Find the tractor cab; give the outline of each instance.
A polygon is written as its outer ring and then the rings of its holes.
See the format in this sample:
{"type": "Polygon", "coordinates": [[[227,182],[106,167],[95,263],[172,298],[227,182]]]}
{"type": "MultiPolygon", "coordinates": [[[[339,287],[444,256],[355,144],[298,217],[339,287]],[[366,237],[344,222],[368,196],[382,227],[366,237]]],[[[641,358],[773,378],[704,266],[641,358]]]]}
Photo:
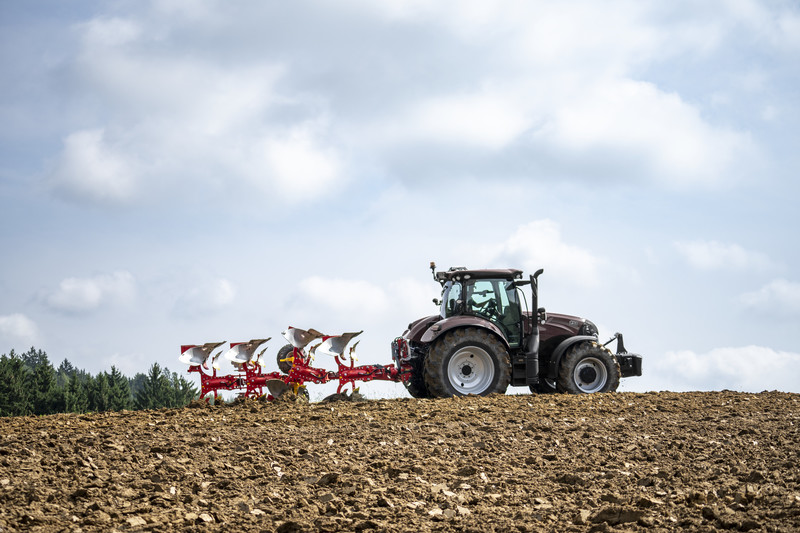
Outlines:
{"type": "Polygon", "coordinates": [[[490,329],[494,329],[512,350],[523,347],[526,333],[530,335],[532,327],[524,327],[524,319],[526,315],[522,308],[521,292],[518,288],[531,282],[522,279],[523,271],[515,269],[492,269],[468,270],[462,267],[455,267],[443,272],[436,272],[433,262],[431,268],[435,280],[442,285],[442,297],[440,301],[435,300],[440,306],[440,318],[445,319],[462,316],[461,321],[487,321],[491,324],[490,329]]]}
{"type": "Polygon", "coordinates": [[[443,287],[442,299],[440,305],[440,316],[444,319],[457,316],[472,316],[487,320],[500,329],[511,348],[518,348],[522,341],[522,310],[518,292],[513,280],[501,277],[493,277],[487,278],[470,276],[466,279],[452,279],[444,282],[443,287]]]}

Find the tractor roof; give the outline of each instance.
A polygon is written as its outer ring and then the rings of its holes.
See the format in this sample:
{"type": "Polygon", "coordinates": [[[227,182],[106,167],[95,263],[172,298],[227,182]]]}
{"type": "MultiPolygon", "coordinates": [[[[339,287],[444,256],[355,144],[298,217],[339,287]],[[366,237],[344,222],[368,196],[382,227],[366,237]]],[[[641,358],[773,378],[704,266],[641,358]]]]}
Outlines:
{"type": "Polygon", "coordinates": [[[460,267],[451,267],[448,271],[436,273],[436,279],[441,282],[454,280],[459,281],[469,279],[503,279],[508,280],[521,279],[523,271],[516,269],[477,269],[473,270],[460,267]]]}

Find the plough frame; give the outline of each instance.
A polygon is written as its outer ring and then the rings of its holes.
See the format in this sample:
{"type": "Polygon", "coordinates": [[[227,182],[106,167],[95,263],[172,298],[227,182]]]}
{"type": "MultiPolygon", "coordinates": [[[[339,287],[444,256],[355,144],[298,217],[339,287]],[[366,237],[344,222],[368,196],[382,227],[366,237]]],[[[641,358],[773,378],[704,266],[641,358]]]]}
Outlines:
{"type": "Polygon", "coordinates": [[[181,361],[189,363],[188,372],[200,374],[200,398],[209,401],[212,397],[216,400],[220,395],[220,391],[238,391],[239,397],[275,399],[291,388],[295,393],[307,383],[323,384],[338,380],[337,394],[343,393],[348,385],[355,391],[357,382],[366,382],[376,380],[399,382],[407,381],[411,376],[412,368],[410,364],[403,362],[399,365],[355,365],[354,345],[350,350],[349,358],[344,356],[344,349],[350,340],[362,332],[331,336],[324,335],[312,329],[308,331],[290,327],[283,335],[292,345],[291,354],[280,362],[291,361],[292,365],[288,373],[278,371],[264,372],[262,364],[258,362],[265,349],[253,359],[254,350],[271,339],[256,339],[246,343],[232,343],[226,357],[231,359],[236,371],[231,374],[220,375],[215,361],[222,352],[212,356],[211,352],[225,343],[210,343],[203,345],[185,345],[181,347],[181,361]],[[316,353],[326,353],[333,356],[337,369],[333,371],[311,365],[316,353]],[[322,341],[306,351],[305,346],[318,339],[322,341]],[[210,355],[212,364],[211,373],[208,372],[208,359],[210,355]]]}

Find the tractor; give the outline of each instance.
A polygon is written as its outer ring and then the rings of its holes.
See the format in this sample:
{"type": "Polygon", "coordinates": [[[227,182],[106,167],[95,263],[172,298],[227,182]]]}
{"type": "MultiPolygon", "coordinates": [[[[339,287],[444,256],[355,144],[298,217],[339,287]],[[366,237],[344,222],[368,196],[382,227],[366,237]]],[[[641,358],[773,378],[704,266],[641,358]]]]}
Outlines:
{"type": "Polygon", "coordinates": [[[442,287],[441,299],[434,299],[440,313],[411,322],[403,335],[392,342],[393,359],[398,368],[411,368],[410,376],[402,381],[414,398],[428,398],[505,393],[508,386],[527,386],[533,393],[595,393],[616,391],[622,377],[641,376],[642,356],[626,352],[622,333],[617,333],[602,345],[598,339],[598,329],[592,321],[574,316],[547,312],[538,306],[538,279],[543,269],[524,279],[522,270],[513,269],[485,269],[475,270],[459,267],[437,272],[435,263],[431,263],[432,276],[442,287]],[[528,310],[524,289],[530,286],[532,312],[528,310]],[[613,340],[617,341],[615,355],[607,347],[613,340]]]}

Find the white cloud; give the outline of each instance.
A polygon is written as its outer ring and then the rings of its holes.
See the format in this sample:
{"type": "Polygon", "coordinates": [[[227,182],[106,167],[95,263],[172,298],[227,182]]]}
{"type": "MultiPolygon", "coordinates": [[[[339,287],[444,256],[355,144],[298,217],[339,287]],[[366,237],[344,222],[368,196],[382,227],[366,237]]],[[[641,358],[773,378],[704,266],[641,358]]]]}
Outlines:
{"type": "Polygon", "coordinates": [[[113,202],[162,198],[165,191],[182,196],[205,191],[248,194],[252,186],[269,201],[315,199],[362,177],[353,168],[368,168],[399,177],[445,166],[449,176],[492,171],[492,179],[538,173],[583,180],[589,167],[594,178],[656,183],[669,187],[715,186],[736,178],[758,150],[746,132],[710,122],[699,102],[640,78],[641,69],[684,54],[703,55],[718,51],[738,26],[756,17],[756,30],[770,36],[777,26],[791,28],[795,18],[784,12],[779,25],[758,4],[720,7],[718,16],[674,16],[665,23],[663,9],[624,0],[615,10],[583,0],[563,4],[396,1],[378,4],[353,0],[349,9],[324,5],[301,15],[290,5],[268,9],[257,4],[241,6],[235,18],[222,4],[189,9],[186,2],[174,1],[114,16],[99,16],[79,25],[80,49],[65,65],[76,86],[63,94],[81,124],[98,124],[96,129],[76,129],[67,137],[52,178],[55,189],[78,201],[113,202]],[[399,42],[410,28],[422,32],[420,42],[399,42]],[[285,21],[297,22],[296,39],[283,33],[285,21]],[[353,51],[353,40],[370,39],[369,50],[353,51]],[[443,55],[419,53],[422,47],[441,49],[443,55]],[[325,67],[308,70],[308,56],[325,67]],[[353,68],[359,62],[380,68],[353,68]],[[249,23],[264,19],[263,27],[249,23]]]}
{"type": "Polygon", "coordinates": [[[265,153],[268,166],[276,187],[283,197],[291,201],[297,201],[321,196],[332,188],[333,184],[341,184],[340,159],[335,150],[319,145],[308,128],[301,127],[292,130],[286,138],[270,140],[266,142],[265,153]]]}
{"type": "Polygon", "coordinates": [[[394,280],[389,282],[387,288],[389,294],[391,298],[391,305],[395,315],[405,317],[411,317],[418,318],[432,314],[436,314],[437,310],[432,303],[433,298],[439,296],[439,289],[438,285],[432,282],[423,282],[419,280],[424,278],[407,278],[394,280]]]}
{"type": "Polygon", "coordinates": [[[772,261],[763,253],[747,250],[736,244],[727,244],[714,241],[701,241],[683,241],[674,243],[674,247],[692,267],[705,271],[720,270],[735,270],[739,271],[750,270],[768,270],[775,267],[772,261]]]}
{"type": "Polygon", "coordinates": [[[796,30],[800,24],[800,17],[790,4],[783,6],[767,5],[756,0],[741,0],[719,3],[689,11],[683,4],[674,4],[674,11],[665,10],[663,6],[625,0],[607,4],[599,4],[590,0],[573,0],[556,3],[507,1],[455,0],[432,2],[421,0],[387,0],[379,3],[366,0],[350,0],[351,4],[371,10],[389,19],[413,22],[432,21],[464,39],[513,39],[517,51],[530,60],[535,58],[562,63],[578,55],[586,59],[601,58],[606,62],[610,59],[625,64],[640,58],[661,57],[684,53],[689,50],[707,53],[723,45],[739,31],[744,30],[777,47],[791,49],[799,44],[796,30]]]}
{"type": "Polygon", "coordinates": [[[125,271],[119,271],[112,274],[102,274],[87,278],[67,278],[62,280],[57,289],[45,295],[44,300],[45,304],[52,309],[60,312],[81,314],[93,312],[106,305],[117,304],[125,305],[133,301],[136,295],[136,284],[132,275],[125,271]]]}
{"type": "Polygon", "coordinates": [[[95,203],[119,203],[131,200],[137,192],[135,164],[128,158],[123,149],[109,144],[104,130],[100,128],[73,132],[64,139],[64,146],[50,179],[50,185],[58,193],[68,197],[95,203]]]}
{"type": "Polygon", "coordinates": [[[262,193],[291,201],[314,199],[323,195],[343,180],[342,159],[336,147],[324,138],[324,109],[304,111],[310,103],[294,94],[279,95],[274,85],[286,75],[281,64],[262,59],[257,64],[219,61],[195,52],[182,55],[180,44],[173,48],[170,31],[179,31],[180,24],[168,23],[158,29],[157,42],[167,47],[160,54],[152,53],[154,27],[141,28],[149,22],[100,18],[79,27],[84,33],[83,50],[73,66],[84,91],[94,94],[92,113],[100,114],[110,127],[76,132],[68,136],[52,177],[53,187],[73,199],[115,202],[137,197],[151,199],[167,190],[183,196],[196,194],[197,189],[211,188],[228,192],[244,185],[254,186],[262,193]]]}
{"type": "Polygon", "coordinates": [[[0,338],[5,343],[31,345],[37,341],[39,337],[39,332],[36,323],[23,314],[16,313],[9,315],[0,315],[0,338]]]}
{"type": "Polygon", "coordinates": [[[778,45],[782,46],[791,51],[795,51],[800,50],[800,14],[788,12],[784,12],[779,16],[778,23],[779,32],[773,33],[778,45]]]}
{"type": "MultiPolygon", "coordinates": [[[[183,17],[159,20],[146,20],[144,14],[132,14],[127,18],[96,18],[78,27],[83,37],[81,48],[71,64],[79,90],[92,92],[92,104],[84,111],[100,114],[116,123],[145,124],[152,121],[162,125],[166,122],[174,126],[182,126],[184,133],[196,136],[204,134],[227,133],[226,128],[239,126],[259,116],[276,97],[272,87],[281,74],[281,66],[265,61],[256,64],[226,63],[175,42],[173,32],[180,32],[183,17]]],[[[86,105],[76,94],[76,103],[86,105]]]]}
{"type": "Polygon", "coordinates": [[[204,279],[196,285],[184,291],[178,299],[174,308],[177,315],[186,318],[194,318],[216,314],[228,307],[235,301],[237,291],[232,282],[224,278],[204,279]]]}
{"type": "Polygon", "coordinates": [[[82,34],[85,45],[90,48],[99,47],[118,47],[129,43],[139,38],[142,32],[141,26],[131,19],[116,17],[101,17],[92,19],[85,23],[78,25],[78,28],[82,30],[82,34]]]}
{"type": "Polygon", "coordinates": [[[307,304],[323,307],[330,311],[341,313],[357,313],[371,315],[384,313],[389,307],[389,297],[383,288],[366,281],[360,280],[330,279],[318,276],[313,276],[302,280],[299,284],[300,291],[307,304]]]}
{"type": "Polygon", "coordinates": [[[543,142],[552,143],[556,149],[586,157],[604,153],[609,160],[632,164],[634,169],[665,185],[680,187],[721,184],[728,176],[736,161],[755,150],[746,134],[712,126],[701,118],[700,109],[688,104],[677,93],[666,93],[653,84],[634,80],[609,78],[597,80],[562,99],[552,111],[551,120],[537,134],[543,142]]]}
{"type": "Polygon", "coordinates": [[[490,245],[483,248],[482,253],[484,264],[491,265],[507,265],[522,269],[531,273],[542,268],[561,279],[565,279],[577,284],[588,286],[596,285],[599,280],[599,270],[605,260],[595,256],[591,252],[580,247],[568,244],[563,241],[559,224],[551,220],[538,220],[519,227],[508,239],[496,246],[490,245]]]}
{"type": "Polygon", "coordinates": [[[415,279],[403,278],[388,280],[381,286],[364,280],[341,279],[313,276],[303,280],[298,284],[299,294],[296,298],[296,302],[310,321],[329,320],[329,316],[346,317],[345,323],[365,324],[371,327],[387,327],[396,329],[412,318],[416,318],[432,314],[432,298],[438,295],[437,289],[429,283],[424,283],[415,279]]]}
{"type": "Polygon", "coordinates": [[[779,317],[790,319],[795,319],[800,316],[800,283],[788,281],[784,279],[776,279],[756,291],[743,294],[738,299],[744,306],[766,316],[779,317]]]}
{"type": "MultiPolygon", "coordinates": [[[[715,52],[734,31],[714,17],[674,17],[665,26],[662,10],[629,1],[614,9],[583,1],[552,4],[507,2],[490,5],[483,2],[441,2],[430,5],[413,1],[399,1],[372,6],[387,18],[443,26],[460,45],[474,50],[480,75],[469,80],[466,91],[457,84],[434,88],[425,99],[399,99],[400,107],[375,116],[377,137],[364,140],[385,142],[384,151],[399,143],[423,146],[433,143],[446,150],[456,147],[462,150],[448,161],[453,168],[476,147],[492,150],[514,146],[515,151],[487,168],[510,167],[527,174],[543,165],[550,174],[584,180],[587,172],[596,179],[655,183],[670,188],[716,187],[745,177],[745,168],[759,157],[759,149],[748,132],[710,122],[700,102],[691,101],[676,91],[639,78],[640,69],[690,53],[693,59],[715,52]]],[[[727,16],[738,23],[740,15],[729,12],[727,16]]]]}
{"type": "Polygon", "coordinates": [[[797,369],[800,365],[800,354],[775,350],[767,347],[755,346],[716,348],[707,353],[697,353],[688,350],[668,352],[661,357],[648,357],[643,367],[642,385],[651,390],[687,391],[692,390],[720,390],[724,389],[753,392],[759,392],[765,390],[780,390],[790,392],[800,392],[800,386],[797,381],[797,369]]]}
{"type": "Polygon", "coordinates": [[[412,103],[412,108],[406,116],[399,117],[399,121],[393,122],[387,135],[390,140],[399,136],[409,138],[419,142],[435,142],[448,145],[459,145],[468,148],[472,146],[495,150],[503,147],[509,144],[530,126],[530,121],[520,103],[496,88],[484,88],[481,92],[470,94],[451,94],[412,103]]]}
{"type": "Polygon", "coordinates": [[[772,45],[778,51],[794,52],[800,49],[800,38],[797,33],[800,28],[800,14],[797,13],[796,6],[789,2],[780,5],[767,3],[756,0],[738,0],[734,2],[726,2],[725,7],[727,12],[729,28],[735,23],[746,28],[761,40],[772,45]]]}

